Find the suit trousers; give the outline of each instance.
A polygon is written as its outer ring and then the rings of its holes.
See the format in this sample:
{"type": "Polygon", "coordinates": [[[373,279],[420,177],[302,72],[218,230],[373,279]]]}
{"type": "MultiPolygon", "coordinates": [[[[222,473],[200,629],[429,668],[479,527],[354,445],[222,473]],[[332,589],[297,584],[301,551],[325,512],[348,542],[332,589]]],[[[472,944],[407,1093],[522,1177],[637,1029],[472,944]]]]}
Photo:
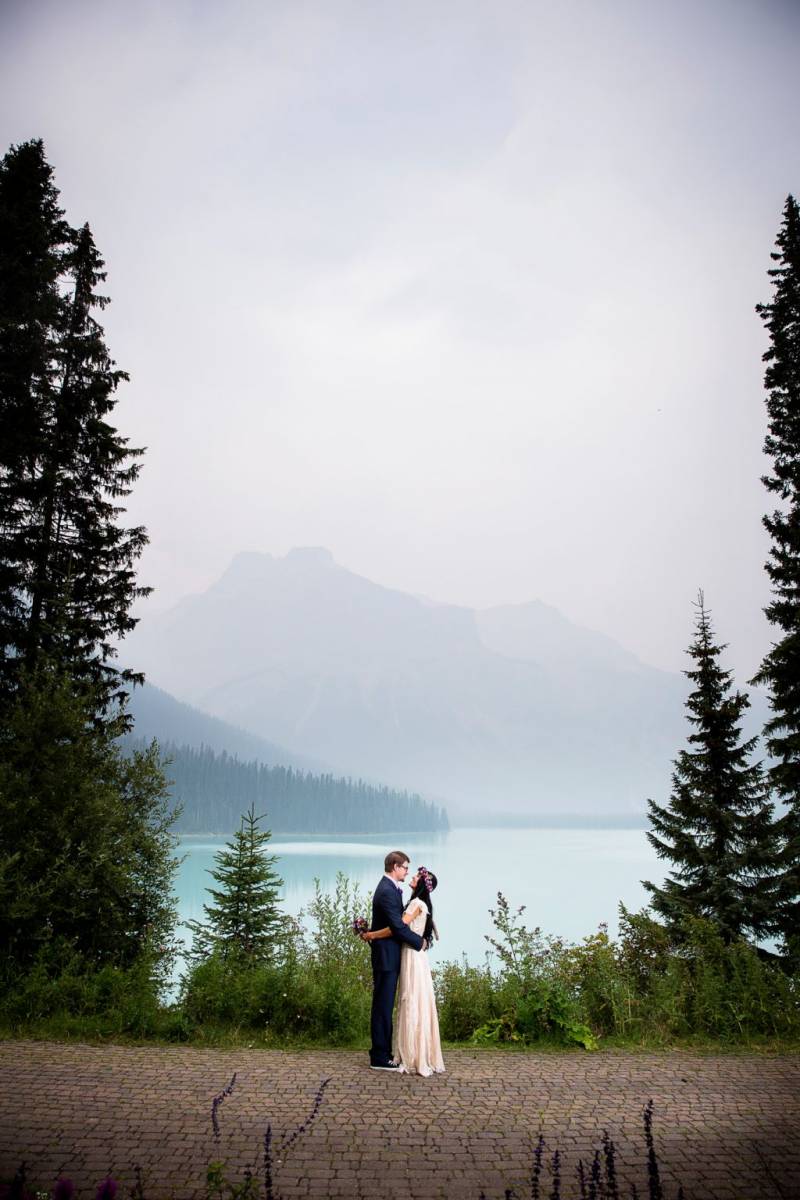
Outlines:
{"type": "Polygon", "coordinates": [[[370,1061],[372,1065],[384,1065],[392,1059],[392,1042],[393,1030],[392,1015],[399,975],[399,969],[373,971],[373,991],[371,1017],[371,1032],[372,1044],[370,1052],[370,1061]]]}

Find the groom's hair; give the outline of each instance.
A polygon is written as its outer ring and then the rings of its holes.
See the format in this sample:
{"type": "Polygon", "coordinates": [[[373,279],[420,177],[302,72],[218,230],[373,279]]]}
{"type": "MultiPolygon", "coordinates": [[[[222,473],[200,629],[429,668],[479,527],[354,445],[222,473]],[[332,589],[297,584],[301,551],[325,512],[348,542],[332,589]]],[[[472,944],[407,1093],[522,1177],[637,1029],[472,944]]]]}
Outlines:
{"type": "Polygon", "coordinates": [[[389,873],[397,866],[410,861],[408,855],[400,851],[396,850],[387,854],[385,860],[385,873],[389,873]]]}

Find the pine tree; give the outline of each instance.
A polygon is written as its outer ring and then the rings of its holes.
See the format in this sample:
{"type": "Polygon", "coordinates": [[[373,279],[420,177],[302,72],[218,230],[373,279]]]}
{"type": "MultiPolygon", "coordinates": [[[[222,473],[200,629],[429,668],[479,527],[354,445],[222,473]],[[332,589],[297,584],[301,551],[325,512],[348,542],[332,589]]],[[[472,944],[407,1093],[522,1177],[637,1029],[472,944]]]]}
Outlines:
{"type": "Polygon", "coordinates": [[[26,529],[29,517],[36,506],[39,487],[37,466],[44,451],[46,430],[56,384],[57,345],[66,324],[65,303],[60,287],[72,233],[58,204],[58,194],[40,140],[13,147],[0,163],[0,703],[9,697],[27,633],[28,615],[27,594],[29,569],[26,529]]]}
{"type": "Polygon", "coordinates": [[[756,306],[770,336],[770,345],[765,353],[768,429],[763,450],[773,459],[772,474],[762,477],[766,488],[781,504],[763,519],[772,543],[766,567],[772,586],[773,598],[764,613],[781,634],[765,658],[754,682],[768,686],[772,715],[765,727],[766,744],[773,761],[768,773],[774,793],[787,806],[780,823],[785,842],[781,883],[779,929],[788,945],[789,938],[800,938],[800,208],[791,194],[786,201],[776,251],[770,256],[777,265],[769,271],[774,287],[772,302],[756,306]]]}
{"type": "Polygon", "coordinates": [[[209,872],[220,887],[208,889],[214,903],[204,906],[206,922],[186,922],[194,936],[191,956],[199,960],[216,952],[224,958],[250,965],[269,960],[273,955],[283,917],[279,910],[279,890],[284,884],[275,871],[276,856],[264,854],[264,849],[271,837],[271,831],[258,829],[258,824],[262,817],[256,817],[253,805],[242,817],[240,827],[226,847],[215,855],[216,869],[209,872]]]}
{"type": "Polygon", "coordinates": [[[114,641],[131,629],[130,605],[144,590],[137,587],[133,567],[146,540],[143,529],[121,529],[119,499],[127,494],[138,472],[140,451],[130,450],[110,422],[117,385],[125,377],[110,360],[95,313],[108,302],[96,291],[105,274],[88,226],[79,231],[66,224],[41,140],[11,148],[0,162],[0,967],[7,982],[30,970],[151,964],[151,979],[163,978],[174,917],[170,883],[174,867],[165,782],[156,747],[124,757],[116,741],[128,724],[124,708],[125,685],[139,677],[113,668],[114,641]]]}
{"type": "Polygon", "coordinates": [[[98,701],[95,684],[77,684],[57,669],[41,663],[32,674],[23,669],[13,701],[7,706],[0,732],[0,976],[6,985],[38,963],[54,973],[76,961],[92,970],[109,964],[123,968],[149,961],[154,980],[164,982],[175,917],[172,882],[177,863],[169,830],[172,820],[156,746],[125,756],[116,741],[121,725],[94,721],[98,701]]]}
{"type": "Polygon", "coordinates": [[[761,765],[750,761],[757,738],[741,742],[740,721],[750,702],[744,693],[731,691],[732,675],[717,662],[724,647],[716,644],[702,592],[698,596],[695,637],[688,651],[695,665],[685,673],[694,686],[687,700],[688,720],[694,728],[688,739],[690,748],[681,751],[675,761],[672,794],[666,807],[647,800],[652,831],[646,835],[659,856],[675,865],[661,888],[645,880],[644,884],[652,896],[652,907],[677,928],[686,917],[704,917],[715,921],[727,941],[749,934],[759,937],[774,930],[776,898],[776,865],[780,845],[761,765]]]}
{"type": "Polygon", "coordinates": [[[88,225],[77,231],[65,224],[41,141],[12,148],[0,164],[0,516],[0,702],[13,696],[21,668],[34,671],[40,659],[59,666],[77,680],[90,680],[97,687],[101,714],[124,697],[126,685],[142,677],[113,667],[114,643],[134,626],[130,605],[149,590],[137,586],[133,567],[147,541],[144,529],[119,527],[120,505],[139,473],[142,450],[131,449],[109,421],[119,383],[128,376],[114,367],[95,316],[109,301],[96,290],[106,277],[88,225]]]}

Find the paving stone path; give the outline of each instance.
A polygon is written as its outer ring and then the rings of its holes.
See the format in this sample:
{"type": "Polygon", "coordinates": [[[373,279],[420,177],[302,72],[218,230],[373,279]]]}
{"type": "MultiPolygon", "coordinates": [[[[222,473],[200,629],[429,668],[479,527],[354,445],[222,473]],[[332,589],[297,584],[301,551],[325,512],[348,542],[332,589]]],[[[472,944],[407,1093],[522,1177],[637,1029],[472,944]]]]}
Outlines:
{"type": "MultiPolygon", "coordinates": [[[[416,1200],[451,1197],[502,1199],[508,1187],[520,1198],[530,1196],[531,1149],[541,1126],[548,1146],[547,1163],[557,1145],[562,1161],[562,1200],[579,1195],[575,1171],[579,1157],[588,1164],[605,1128],[617,1146],[621,1196],[628,1198],[633,1181],[641,1198],[648,1196],[646,1154],[640,1117],[645,1103],[654,1099],[654,1127],[665,1200],[674,1200],[680,1181],[687,1200],[750,1200],[800,1198],[800,1056],[710,1055],[690,1053],[509,1053],[460,1049],[446,1053],[447,1074],[428,1080],[369,1071],[364,1053],[349,1051],[296,1052],[0,1042],[0,1179],[9,1176],[26,1159],[32,1184],[50,1187],[60,1167],[88,1197],[108,1170],[125,1182],[121,1195],[134,1183],[134,1165],[142,1167],[145,1200],[185,1200],[206,1195],[205,1167],[213,1159],[227,1159],[229,1177],[241,1180],[248,1166],[263,1184],[263,1139],[271,1121],[276,1152],[275,1197],[353,1197],[416,1200]],[[316,1118],[282,1158],[279,1145],[309,1114],[321,1080],[331,1078],[316,1118]],[[236,1073],[235,1087],[218,1107],[219,1139],[213,1138],[211,1102],[236,1073]]],[[[545,1169],[540,1197],[550,1197],[552,1182],[545,1169]]]]}

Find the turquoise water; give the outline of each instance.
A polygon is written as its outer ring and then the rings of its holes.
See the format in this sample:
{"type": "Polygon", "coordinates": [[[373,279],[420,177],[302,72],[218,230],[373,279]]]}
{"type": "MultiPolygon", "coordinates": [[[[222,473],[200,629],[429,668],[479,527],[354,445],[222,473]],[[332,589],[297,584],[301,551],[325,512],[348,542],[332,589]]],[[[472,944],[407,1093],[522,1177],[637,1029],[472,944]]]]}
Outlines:
{"type": "MultiPolygon", "coordinates": [[[[441,938],[434,951],[439,960],[466,956],[472,963],[481,963],[488,948],[484,935],[491,932],[490,907],[494,907],[500,889],[513,907],[526,905],[525,923],[574,941],[595,931],[600,922],[606,922],[612,935],[617,930],[619,901],[634,910],[647,902],[641,879],[662,882],[665,872],[641,829],[458,829],[446,833],[371,837],[274,837],[269,846],[279,859],[277,867],[285,883],[283,892],[285,912],[296,915],[312,897],[315,877],[319,878],[324,890],[333,890],[338,870],[357,882],[369,898],[383,870],[383,857],[388,850],[399,849],[410,855],[412,868],[423,863],[440,878],[434,895],[435,915],[441,938]]],[[[191,836],[180,839],[180,853],[186,855],[177,877],[180,920],[201,919],[214,854],[227,838],[191,836]]]]}

